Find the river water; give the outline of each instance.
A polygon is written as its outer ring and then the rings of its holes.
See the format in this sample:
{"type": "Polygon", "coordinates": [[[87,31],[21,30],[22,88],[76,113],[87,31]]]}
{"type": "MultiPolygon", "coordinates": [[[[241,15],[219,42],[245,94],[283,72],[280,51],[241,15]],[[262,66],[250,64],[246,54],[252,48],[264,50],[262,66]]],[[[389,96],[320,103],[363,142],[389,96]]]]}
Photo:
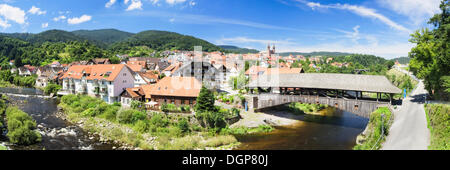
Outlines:
{"type": "MultiPolygon", "coordinates": [[[[320,115],[303,115],[300,119],[299,123],[289,126],[276,127],[274,131],[267,133],[236,136],[238,140],[242,143],[238,149],[239,150],[351,150],[356,143],[356,138],[365,128],[368,122],[367,118],[360,117],[348,112],[340,111],[334,111],[320,115]]],[[[287,115],[291,113],[283,113],[287,115]]]]}
{"type": "MultiPolygon", "coordinates": [[[[49,150],[111,150],[116,145],[100,142],[97,136],[90,135],[77,126],[73,125],[57,116],[58,109],[57,107],[58,103],[57,99],[44,96],[42,91],[36,89],[26,88],[16,89],[18,88],[0,88],[0,93],[8,96],[10,103],[16,106],[33,117],[36,121],[38,128],[37,130],[42,134],[42,142],[29,146],[16,146],[7,143],[7,146],[15,150],[40,150],[44,149],[49,150]]],[[[2,137],[1,142],[7,142],[7,139],[3,138],[2,137]]]]}

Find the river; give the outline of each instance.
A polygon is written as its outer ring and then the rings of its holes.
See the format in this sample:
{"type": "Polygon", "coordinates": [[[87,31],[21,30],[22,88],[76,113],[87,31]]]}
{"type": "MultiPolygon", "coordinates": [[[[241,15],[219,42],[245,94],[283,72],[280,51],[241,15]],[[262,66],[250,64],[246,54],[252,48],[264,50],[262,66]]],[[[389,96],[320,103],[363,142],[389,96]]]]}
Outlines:
{"type": "Polygon", "coordinates": [[[57,116],[58,109],[57,107],[58,103],[57,99],[44,96],[42,91],[40,90],[29,88],[0,88],[0,93],[7,95],[11,104],[15,105],[35,119],[38,127],[37,129],[42,136],[42,142],[29,146],[19,146],[8,144],[6,138],[0,139],[1,142],[6,142],[6,145],[12,149],[17,150],[40,150],[44,149],[49,150],[110,150],[117,146],[112,144],[100,142],[98,137],[90,135],[77,126],[73,125],[57,116]]]}
{"type": "MultiPolygon", "coordinates": [[[[321,115],[306,115],[302,116],[299,122],[293,125],[277,127],[273,132],[262,134],[254,134],[235,137],[243,144],[237,149],[244,150],[319,150],[329,149],[350,150],[355,144],[357,135],[361,133],[367,125],[368,119],[357,116],[348,112],[340,111],[336,112],[326,112],[321,115]]],[[[20,150],[39,150],[43,149],[50,150],[110,150],[120,146],[100,142],[98,137],[89,135],[80,128],[62,119],[57,116],[58,108],[58,100],[43,95],[42,91],[29,88],[15,89],[17,88],[0,88],[0,93],[5,94],[9,97],[9,101],[33,117],[36,121],[38,126],[38,130],[42,135],[42,142],[31,146],[17,146],[8,144],[6,138],[1,138],[0,142],[6,143],[11,149],[20,150]]]]}
{"type": "MultiPolygon", "coordinates": [[[[269,133],[255,134],[236,136],[236,137],[241,144],[238,150],[351,150],[356,143],[356,138],[365,128],[368,122],[367,118],[360,117],[348,112],[340,111],[333,111],[333,112],[320,115],[303,115],[298,123],[288,126],[275,127],[275,130],[269,133]]],[[[283,114],[291,114],[287,112],[283,114]]]]}

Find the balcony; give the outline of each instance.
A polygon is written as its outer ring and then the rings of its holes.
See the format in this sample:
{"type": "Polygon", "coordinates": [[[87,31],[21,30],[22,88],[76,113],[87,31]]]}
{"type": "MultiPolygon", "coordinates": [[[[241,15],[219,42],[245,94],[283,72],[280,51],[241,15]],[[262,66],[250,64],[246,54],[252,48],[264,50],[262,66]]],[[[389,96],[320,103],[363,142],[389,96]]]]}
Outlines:
{"type": "Polygon", "coordinates": [[[82,87],[78,89],[77,88],[77,93],[79,93],[86,94],[87,92],[87,86],[86,85],[82,85],[82,87]]]}
{"type": "Polygon", "coordinates": [[[108,87],[106,85],[102,85],[98,88],[100,89],[100,94],[107,95],[108,93],[108,87]]]}

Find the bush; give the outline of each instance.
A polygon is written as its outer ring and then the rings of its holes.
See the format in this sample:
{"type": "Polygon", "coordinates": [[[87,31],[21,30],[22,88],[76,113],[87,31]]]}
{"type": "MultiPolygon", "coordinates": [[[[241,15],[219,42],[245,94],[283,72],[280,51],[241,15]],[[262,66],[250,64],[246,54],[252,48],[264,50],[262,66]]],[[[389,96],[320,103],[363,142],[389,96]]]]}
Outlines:
{"type": "Polygon", "coordinates": [[[161,111],[165,113],[168,113],[169,111],[168,105],[166,104],[162,104],[161,107],[161,111]]]}
{"type": "Polygon", "coordinates": [[[79,96],[71,94],[72,95],[67,95],[62,97],[61,100],[61,102],[65,104],[70,105],[74,102],[79,100],[79,96]]]}
{"type": "Polygon", "coordinates": [[[208,127],[215,128],[223,128],[226,126],[225,117],[223,113],[217,112],[200,112],[195,114],[196,118],[206,126],[208,127]]]}
{"type": "Polygon", "coordinates": [[[7,135],[11,143],[22,145],[30,145],[41,141],[42,137],[37,131],[33,130],[36,129],[36,122],[27,114],[19,109],[15,107],[9,107],[6,111],[6,118],[8,122],[8,133],[7,135]]]}
{"type": "Polygon", "coordinates": [[[131,104],[130,104],[132,109],[140,110],[143,109],[143,103],[135,100],[132,100],[131,104]]]}
{"type": "Polygon", "coordinates": [[[188,120],[186,118],[182,118],[178,121],[177,126],[180,130],[181,129],[182,132],[185,133],[190,131],[189,126],[188,120]]]}
{"type": "Polygon", "coordinates": [[[164,127],[168,126],[169,122],[169,120],[164,116],[160,114],[157,114],[157,113],[153,115],[150,120],[150,124],[156,127],[164,127]]]}
{"type": "Polygon", "coordinates": [[[44,89],[44,93],[48,95],[54,93],[52,94],[56,94],[62,87],[61,86],[56,84],[51,83],[47,85],[44,89]]]}
{"type": "Polygon", "coordinates": [[[450,141],[447,139],[450,139],[450,107],[449,105],[441,104],[426,104],[425,108],[427,115],[428,120],[428,124],[430,131],[430,144],[429,149],[434,150],[450,150],[450,141]]]}
{"type": "Polygon", "coordinates": [[[149,126],[150,126],[148,122],[143,120],[140,120],[136,122],[134,126],[134,129],[139,132],[142,133],[144,133],[148,131],[149,130],[149,126]]]}
{"type": "Polygon", "coordinates": [[[127,124],[132,123],[133,116],[134,110],[126,110],[122,109],[124,110],[120,110],[117,114],[116,120],[120,123],[124,123],[127,124]]]}
{"type": "Polygon", "coordinates": [[[140,120],[144,120],[148,117],[147,116],[145,112],[137,111],[139,110],[134,110],[131,121],[133,122],[133,123],[138,121],[140,120]]]}

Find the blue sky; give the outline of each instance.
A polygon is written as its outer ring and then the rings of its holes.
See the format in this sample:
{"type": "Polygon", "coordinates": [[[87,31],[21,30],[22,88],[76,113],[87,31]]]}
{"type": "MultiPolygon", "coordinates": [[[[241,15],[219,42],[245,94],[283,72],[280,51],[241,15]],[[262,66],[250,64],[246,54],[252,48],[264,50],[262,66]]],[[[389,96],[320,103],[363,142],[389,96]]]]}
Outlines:
{"type": "Polygon", "coordinates": [[[5,32],[27,32],[36,33],[52,29],[59,29],[68,30],[113,28],[134,33],[146,30],[163,30],[176,32],[201,38],[218,45],[224,44],[264,50],[268,43],[275,44],[279,52],[294,51],[304,52],[321,51],[333,51],[372,54],[388,58],[406,56],[413,45],[408,42],[409,36],[413,31],[423,27],[430,27],[426,23],[429,17],[439,12],[440,0],[328,0],[196,0],[28,0],[0,0],[0,31],[5,32]]]}

